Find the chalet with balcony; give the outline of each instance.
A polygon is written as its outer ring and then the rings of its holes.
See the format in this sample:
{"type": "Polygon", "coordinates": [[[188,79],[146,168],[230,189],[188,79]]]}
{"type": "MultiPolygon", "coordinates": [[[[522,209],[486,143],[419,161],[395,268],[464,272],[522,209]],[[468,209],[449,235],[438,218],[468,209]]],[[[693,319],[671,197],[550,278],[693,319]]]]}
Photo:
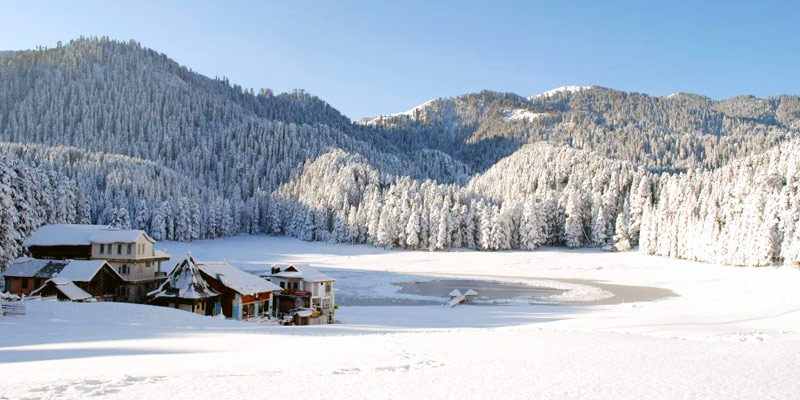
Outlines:
{"type": "Polygon", "coordinates": [[[157,290],[148,293],[149,300],[148,304],[179,309],[199,314],[212,316],[220,314],[221,308],[220,301],[221,297],[220,293],[211,288],[208,282],[204,279],[196,262],[189,254],[185,259],[177,264],[157,290]]]}
{"type": "MultiPolygon", "coordinates": [[[[74,299],[84,301],[90,299],[108,301],[115,301],[120,288],[127,283],[105,260],[43,260],[24,257],[16,260],[3,274],[7,292],[19,295],[29,295],[36,294],[49,295],[62,290],[75,295],[74,299]],[[40,291],[44,286],[50,286],[49,290],[40,291]]],[[[65,295],[62,299],[72,299],[69,295],[65,295]]]]}
{"type": "Polygon", "coordinates": [[[226,317],[241,320],[249,320],[273,317],[273,294],[282,291],[280,287],[260,277],[241,270],[226,262],[211,262],[195,261],[202,276],[212,289],[221,294],[221,311],[226,317]]]}
{"type": "Polygon", "coordinates": [[[169,255],[154,248],[155,241],[143,231],[118,229],[102,225],[54,224],[42,226],[23,243],[33,258],[47,260],[105,260],[124,279],[125,284],[120,287],[116,297],[119,301],[140,302],[145,301],[146,293],[156,288],[164,281],[166,274],[161,269],[162,262],[169,260],[169,255]]]}
{"type": "Polygon", "coordinates": [[[335,292],[333,287],[335,279],[311,267],[290,265],[286,267],[272,267],[270,273],[261,276],[282,288],[281,292],[275,296],[274,305],[276,317],[281,318],[291,316],[295,325],[329,324],[334,322],[335,304],[335,292]]]}

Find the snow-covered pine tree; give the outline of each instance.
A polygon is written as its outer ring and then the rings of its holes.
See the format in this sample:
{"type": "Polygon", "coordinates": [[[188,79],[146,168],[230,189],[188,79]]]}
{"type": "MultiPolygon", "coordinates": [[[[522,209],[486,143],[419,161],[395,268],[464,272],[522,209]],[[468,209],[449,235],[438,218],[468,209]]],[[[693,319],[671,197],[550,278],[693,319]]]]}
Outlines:
{"type": "Polygon", "coordinates": [[[613,237],[613,243],[615,251],[628,251],[632,248],[629,236],[630,229],[629,225],[630,213],[628,202],[626,201],[623,206],[623,210],[617,217],[615,225],[615,234],[613,237]]]}
{"type": "Polygon", "coordinates": [[[572,191],[568,196],[567,204],[565,212],[566,218],[564,229],[564,242],[567,247],[574,248],[579,247],[583,244],[585,235],[583,225],[583,214],[580,196],[577,191],[572,191]]]}

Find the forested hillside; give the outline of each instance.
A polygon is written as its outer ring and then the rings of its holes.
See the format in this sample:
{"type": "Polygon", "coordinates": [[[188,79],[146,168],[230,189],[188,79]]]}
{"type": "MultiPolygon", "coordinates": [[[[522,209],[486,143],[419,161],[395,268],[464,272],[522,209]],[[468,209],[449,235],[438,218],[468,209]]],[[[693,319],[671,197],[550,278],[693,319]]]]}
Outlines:
{"type": "Polygon", "coordinates": [[[646,206],[642,226],[641,249],[651,254],[736,265],[768,265],[784,262],[800,263],[800,139],[794,139],[761,154],[740,159],[714,171],[693,171],[673,176],[663,175],[659,180],[660,195],[656,204],[646,206]]]}
{"type": "MultiPolygon", "coordinates": [[[[792,157],[800,124],[800,99],[794,95],[762,99],[744,96],[721,101],[687,93],[660,98],[596,87],[560,89],[529,97],[489,91],[430,101],[406,112],[352,122],[325,102],[301,90],[276,95],[269,89],[245,89],[222,78],[209,79],[135,42],[120,42],[104,39],[80,39],[55,48],[1,53],[0,67],[0,150],[33,185],[45,176],[44,195],[25,193],[19,184],[6,186],[3,212],[20,220],[0,231],[0,237],[17,245],[4,249],[3,263],[17,255],[19,240],[41,223],[56,221],[111,223],[147,230],[157,239],[191,240],[260,232],[289,235],[305,239],[431,250],[458,247],[488,250],[533,249],[545,244],[627,250],[639,243],[649,253],[733,264],[762,265],[797,260],[798,185],[792,157]],[[66,202],[79,210],[64,217],[47,207],[66,202]]],[[[11,183],[23,179],[7,172],[11,183]]]]}
{"type": "Polygon", "coordinates": [[[779,143],[788,135],[795,135],[800,129],[800,99],[796,96],[782,96],[766,99],[743,97],[717,102],[702,96],[687,94],[676,94],[662,98],[598,87],[554,91],[526,98],[516,95],[485,91],[481,93],[434,100],[406,112],[359,121],[363,126],[384,127],[378,134],[412,146],[426,146],[442,150],[478,168],[489,167],[524,143],[541,140],[597,152],[607,157],[633,162],[654,171],[677,171],[701,167],[716,168],[738,156],[757,154],[779,143]],[[473,149],[486,149],[479,153],[473,149]]]}
{"type": "Polygon", "coordinates": [[[13,157],[0,155],[0,266],[4,266],[14,260],[21,251],[23,241],[36,229],[44,223],[89,223],[89,201],[72,181],[51,169],[47,170],[33,167],[13,157]]]}

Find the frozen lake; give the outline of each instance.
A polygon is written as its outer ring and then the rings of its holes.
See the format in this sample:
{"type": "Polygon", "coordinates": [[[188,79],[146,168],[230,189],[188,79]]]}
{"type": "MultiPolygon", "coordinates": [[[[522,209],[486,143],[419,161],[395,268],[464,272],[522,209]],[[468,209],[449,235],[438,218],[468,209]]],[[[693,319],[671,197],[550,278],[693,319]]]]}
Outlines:
{"type": "MultiPolygon", "coordinates": [[[[565,279],[561,280],[545,279],[484,277],[469,278],[428,275],[415,275],[389,272],[322,268],[321,271],[337,279],[336,286],[338,290],[336,302],[342,307],[353,306],[414,306],[441,305],[448,301],[450,292],[455,289],[464,292],[470,289],[474,290],[479,294],[470,305],[596,305],[648,301],[677,296],[672,291],[656,287],[616,285],[586,280],[565,279]]],[[[251,270],[254,274],[260,271],[251,270]]]]}

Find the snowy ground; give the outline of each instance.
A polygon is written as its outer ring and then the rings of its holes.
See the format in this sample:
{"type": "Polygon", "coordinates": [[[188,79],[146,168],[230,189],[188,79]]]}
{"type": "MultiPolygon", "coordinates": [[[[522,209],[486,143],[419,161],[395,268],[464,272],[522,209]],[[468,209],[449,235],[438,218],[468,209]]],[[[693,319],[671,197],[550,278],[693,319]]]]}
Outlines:
{"type": "Polygon", "coordinates": [[[789,268],[739,268],[715,266],[627,253],[605,253],[588,250],[545,249],[535,252],[421,252],[387,251],[364,246],[327,245],[265,236],[248,236],[215,241],[160,244],[177,257],[189,250],[200,260],[224,260],[257,271],[273,263],[300,262],[338,270],[342,292],[364,292],[379,297],[393,296],[392,272],[422,279],[456,276],[515,280],[595,281],[621,296],[633,296],[618,304],[467,306],[448,309],[437,305],[372,306],[342,307],[336,315],[341,324],[312,327],[269,327],[199,316],[177,310],[126,304],[28,303],[28,316],[0,319],[0,398],[83,398],[94,396],[117,398],[272,398],[301,396],[311,398],[688,398],[797,398],[800,387],[795,371],[800,371],[800,271],[789,268]],[[650,301],[637,301],[636,291],[615,290],[613,285],[662,288],[675,294],[650,301]],[[361,271],[384,271],[373,275],[361,271]]]}

